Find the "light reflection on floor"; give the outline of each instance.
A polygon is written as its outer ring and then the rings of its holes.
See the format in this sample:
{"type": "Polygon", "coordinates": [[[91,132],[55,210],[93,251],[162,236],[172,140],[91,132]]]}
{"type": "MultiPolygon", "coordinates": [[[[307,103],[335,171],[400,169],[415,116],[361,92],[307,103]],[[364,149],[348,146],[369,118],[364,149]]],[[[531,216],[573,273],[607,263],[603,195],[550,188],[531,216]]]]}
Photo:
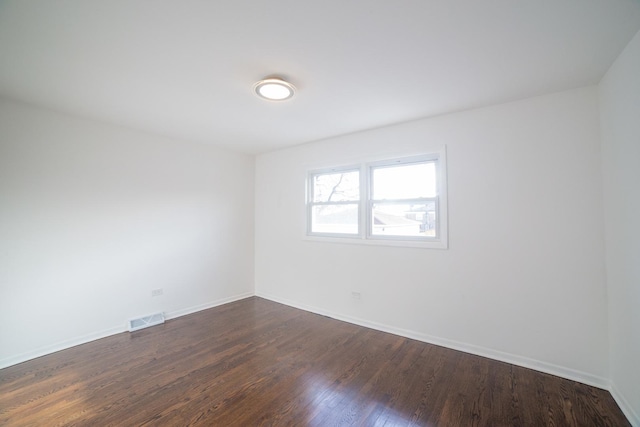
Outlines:
{"type": "Polygon", "coordinates": [[[304,374],[297,382],[296,387],[300,392],[299,400],[306,409],[304,413],[304,420],[297,420],[301,425],[317,427],[354,425],[359,426],[375,427],[414,426],[421,425],[412,420],[413,414],[404,414],[379,401],[364,397],[360,390],[366,384],[362,384],[358,387],[349,387],[337,380],[330,379],[321,372],[304,374]]]}

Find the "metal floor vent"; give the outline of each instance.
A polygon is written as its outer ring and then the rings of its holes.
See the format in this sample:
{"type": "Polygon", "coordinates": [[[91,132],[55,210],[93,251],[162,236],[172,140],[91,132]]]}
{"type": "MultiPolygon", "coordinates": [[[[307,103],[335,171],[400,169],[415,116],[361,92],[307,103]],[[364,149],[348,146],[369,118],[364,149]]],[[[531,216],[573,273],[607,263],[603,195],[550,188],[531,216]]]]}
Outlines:
{"type": "Polygon", "coordinates": [[[156,313],[154,314],[134,319],[130,319],[128,323],[129,331],[130,332],[156,325],[164,323],[165,319],[163,313],[156,313]]]}

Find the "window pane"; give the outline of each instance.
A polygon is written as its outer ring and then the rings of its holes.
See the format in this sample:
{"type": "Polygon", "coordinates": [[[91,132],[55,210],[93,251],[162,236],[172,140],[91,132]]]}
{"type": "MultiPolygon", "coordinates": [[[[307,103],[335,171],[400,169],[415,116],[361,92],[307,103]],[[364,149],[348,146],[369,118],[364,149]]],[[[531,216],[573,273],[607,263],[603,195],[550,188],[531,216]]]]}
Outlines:
{"type": "Polygon", "coordinates": [[[385,235],[392,236],[436,237],[436,217],[435,202],[429,202],[424,204],[404,204],[382,203],[374,203],[372,211],[372,235],[377,236],[381,236],[385,235]]]}
{"type": "Polygon", "coordinates": [[[343,204],[339,205],[327,205],[313,206],[311,216],[311,231],[315,233],[328,233],[351,234],[358,234],[358,204],[343,204]]]}
{"type": "Polygon", "coordinates": [[[381,167],[377,167],[373,169],[372,176],[373,199],[377,200],[404,199],[428,197],[436,197],[436,174],[434,162],[426,162],[424,163],[412,164],[399,166],[381,167]]]}
{"type": "Polygon", "coordinates": [[[322,174],[313,176],[313,202],[325,202],[348,201],[354,201],[359,199],[359,171],[347,171],[339,173],[322,174]]]}

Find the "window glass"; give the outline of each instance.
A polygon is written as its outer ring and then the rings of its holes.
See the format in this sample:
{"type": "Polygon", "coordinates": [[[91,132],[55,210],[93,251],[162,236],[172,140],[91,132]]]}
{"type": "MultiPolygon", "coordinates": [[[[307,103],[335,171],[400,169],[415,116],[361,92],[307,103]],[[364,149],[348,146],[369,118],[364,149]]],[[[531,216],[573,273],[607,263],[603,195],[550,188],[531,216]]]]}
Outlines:
{"type": "Polygon", "coordinates": [[[436,237],[436,215],[435,202],[429,202],[425,203],[410,204],[396,203],[374,203],[371,212],[372,235],[377,236],[403,236],[426,237],[436,237]]]}
{"type": "Polygon", "coordinates": [[[359,183],[359,171],[345,171],[345,172],[321,174],[313,176],[313,202],[327,202],[350,201],[358,200],[360,196],[359,183]]]}
{"type": "Polygon", "coordinates": [[[336,205],[333,204],[329,205],[319,205],[313,206],[311,213],[311,232],[316,233],[347,234],[358,234],[359,213],[358,204],[340,204],[336,205]]]}

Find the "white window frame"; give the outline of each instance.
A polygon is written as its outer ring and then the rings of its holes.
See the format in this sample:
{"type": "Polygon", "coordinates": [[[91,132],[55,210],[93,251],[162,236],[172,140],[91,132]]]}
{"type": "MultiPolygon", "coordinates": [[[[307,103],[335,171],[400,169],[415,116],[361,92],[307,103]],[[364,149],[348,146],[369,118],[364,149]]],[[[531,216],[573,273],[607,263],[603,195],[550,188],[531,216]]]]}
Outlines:
{"type": "MultiPolygon", "coordinates": [[[[447,195],[446,150],[443,146],[440,151],[424,154],[363,162],[341,167],[316,169],[307,172],[306,223],[306,240],[322,242],[363,244],[368,245],[379,245],[443,249],[448,249],[448,228],[447,195]],[[373,235],[372,212],[373,205],[376,201],[372,199],[373,191],[373,169],[381,167],[407,165],[425,162],[434,162],[436,171],[436,197],[409,199],[400,199],[395,202],[423,202],[434,201],[436,206],[436,237],[415,236],[373,235]],[[359,170],[360,199],[358,205],[358,234],[325,233],[311,232],[311,215],[313,207],[323,203],[313,202],[313,177],[322,174],[345,172],[359,170]]],[[[352,202],[333,202],[329,204],[354,203],[352,202]]]]}
{"type": "Polygon", "coordinates": [[[353,166],[347,166],[323,169],[309,172],[307,182],[307,236],[319,236],[341,238],[352,238],[361,239],[361,225],[363,210],[362,186],[363,184],[361,165],[355,165],[353,166]],[[353,172],[356,171],[359,173],[359,190],[360,196],[358,200],[352,201],[318,202],[313,202],[313,177],[320,175],[333,174],[348,172],[353,172]],[[327,205],[351,205],[354,204],[358,206],[358,233],[335,233],[313,232],[311,229],[313,207],[327,205]]]}

